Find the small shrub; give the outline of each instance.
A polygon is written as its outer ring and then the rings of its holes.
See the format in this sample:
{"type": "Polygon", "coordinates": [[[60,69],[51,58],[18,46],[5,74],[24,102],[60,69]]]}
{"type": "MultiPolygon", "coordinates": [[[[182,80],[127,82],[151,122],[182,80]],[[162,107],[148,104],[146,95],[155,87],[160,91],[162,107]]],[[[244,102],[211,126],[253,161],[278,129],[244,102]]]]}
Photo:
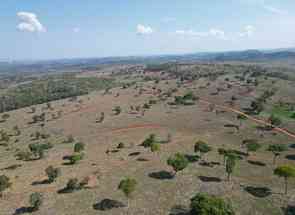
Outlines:
{"type": "Polygon", "coordinates": [[[47,167],[45,171],[48,177],[48,179],[49,183],[50,183],[54,182],[56,178],[60,176],[61,172],[59,168],[55,168],[52,166],[48,166],[50,167],[47,167]]]}
{"type": "Polygon", "coordinates": [[[129,178],[125,178],[127,179],[122,180],[119,185],[118,188],[120,190],[125,194],[128,199],[133,191],[134,193],[135,187],[136,189],[137,181],[135,179],[129,178]]]}
{"type": "Polygon", "coordinates": [[[75,164],[81,160],[82,160],[84,156],[82,155],[84,154],[75,154],[70,156],[69,155],[70,164],[75,164]]]}
{"type": "Polygon", "coordinates": [[[33,211],[35,211],[39,210],[39,209],[43,202],[43,198],[42,194],[41,194],[37,192],[33,193],[30,196],[30,201],[29,201],[33,211]]]}
{"type": "Polygon", "coordinates": [[[80,142],[79,142],[75,144],[74,147],[74,152],[78,153],[84,151],[85,147],[85,144],[80,142]]]}
{"type": "Polygon", "coordinates": [[[10,181],[8,180],[10,180],[7,176],[3,175],[1,175],[0,178],[0,197],[2,197],[2,195],[3,191],[10,187],[11,185],[10,181]]]}
{"type": "Polygon", "coordinates": [[[180,153],[176,153],[175,155],[168,158],[167,163],[170,166],[174,169],[176,175],[177,172],[181,171],[186,168],[189,163],[188,159],[184,155],[180,153]]]}
{"type": "Polygon", "coordinates": [[[120,142],[117,147],[119,149],[125,148],[125,144],[122,142],[120,142]]]}
{"type": "Polygon", "coordinates": [[[194,150],[197,154],[198,151],[200,153],[200,157],[201,159],[203,155],[211,151],[212,149],[208,144],[200,140],[196,142],[194,146],[194,150]]]}
{"type": "Polygon", "coordinates": [[[31,152],[25,151],[20,151],[14,156],[16,156],[18,160],[27,161],[31,160],[32,154],[31,152]]]}
{"type": "Polygon", "coordinates": [[[234,215],[235,213],[232,208],[231,204],[227,203],[222,199],[217,197],[202,193],[198,193],[198,194],[194,196],[191,200],[191,214],[194,215],[234,215]]]}
{"type": "Polygon", "coordinates": [[[80,189],[80,185],[77,178],[71,178],[73,179],[69,179],[69,181],[68,181],[65,189],[70,192],[72,192],[76,190],[79,190],[80,189]]]}

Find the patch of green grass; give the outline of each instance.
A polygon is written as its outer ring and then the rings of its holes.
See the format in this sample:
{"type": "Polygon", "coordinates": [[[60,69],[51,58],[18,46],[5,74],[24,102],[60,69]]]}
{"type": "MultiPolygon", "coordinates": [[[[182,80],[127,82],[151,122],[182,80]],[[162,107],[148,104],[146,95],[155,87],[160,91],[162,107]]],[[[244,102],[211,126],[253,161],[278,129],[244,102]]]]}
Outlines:
{"type": "Polygon", "coordinates": [[[295,112],[288,109],[290,108],[282,106],[275,105],[272,109],[271,111],[271,115],[272,114],[283,117],[287,118],[291,118],[292,116],[295,112]]]}
{"type": "Polygon", "coordinates": [[[281,118],[290,119],[294,119],[295,121],[295,111],[290,110],[290,108],[286,106],[284,106],[274,105],[269,111],[265,111],[260,114],[260,116],[268,118],[269,116],[274,115],[281,118]]]}

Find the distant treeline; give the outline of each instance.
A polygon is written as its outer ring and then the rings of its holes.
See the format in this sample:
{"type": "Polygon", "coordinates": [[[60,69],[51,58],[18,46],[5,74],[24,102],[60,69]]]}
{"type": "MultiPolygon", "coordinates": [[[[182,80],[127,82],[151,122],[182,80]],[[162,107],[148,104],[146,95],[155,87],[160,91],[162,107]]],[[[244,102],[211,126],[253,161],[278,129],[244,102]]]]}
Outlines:
{"type": "Polygon", "coordinates": [[[48,102],[61,99],[83,95],[87,94],[94,90],[106,89],[111,87],[115,84],[113,79],[104,79],[92,77],[90,78],[78,78],[74,76],[69,75],[67,76],[53,77],[44,79],[21,85],[14,87],[0,94],[0,113],[34,105],[48,102]]]}
{"type": "Polygon", "coordinates": [[[153,72],[162,71],[169,70],[171,67],[176,66],[168,63],[164,63],[162,64],[150,64],[146,65],[145,71],[146,70],[147,71],[155,71],[153,72]]]}

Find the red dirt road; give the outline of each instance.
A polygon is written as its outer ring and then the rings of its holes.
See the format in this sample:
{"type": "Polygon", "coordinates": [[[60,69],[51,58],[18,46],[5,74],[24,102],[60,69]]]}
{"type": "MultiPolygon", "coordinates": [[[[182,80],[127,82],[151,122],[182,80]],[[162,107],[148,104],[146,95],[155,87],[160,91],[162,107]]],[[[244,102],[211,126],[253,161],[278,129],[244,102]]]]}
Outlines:
{"type": "MultiPolygon", "coordinates": [[[[257,123],[260,124],[267,126],[271,126],[272,125],[268,122],[264,120],[260,119],[258,119],[243,112],[237,109],[229,107],[222,105],[217,104],[203,99],[199,99],[200,102],[207,104],[212,104],[216,106],[214,107],[218,107],[225,110],[230,111],[235,113],[240,114],[257,123]]],[[[284,134],[290,137],[295,138],[295,134],[283,128],[277,127],[276,127],[272,129],[284,134]]]]}
{"type": "Polygon", "coordinates": [[[117,132],[126,131],[131,129],[146,128],[159,128],[163,127],[157,124],[138,124],[136,125],[132,125],[127,127],[121,128],[112,129],[111,131],[113,132],[117,132]]]}

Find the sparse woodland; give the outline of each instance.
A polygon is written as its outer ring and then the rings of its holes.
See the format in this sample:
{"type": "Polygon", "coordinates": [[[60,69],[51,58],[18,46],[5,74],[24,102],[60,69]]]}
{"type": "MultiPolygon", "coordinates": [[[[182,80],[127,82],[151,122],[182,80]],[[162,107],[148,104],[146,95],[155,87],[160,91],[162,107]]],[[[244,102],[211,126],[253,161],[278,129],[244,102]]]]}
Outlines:
{"type": "Polygon", "coordinates": [[[167,64],[129,65],[121,68],[109,66],[108,71],[101,70],[52,75],[35,78],[23,78],[24,83],[12,84],[10,88],[0,89],[0,214],[127,214],[216,215],[253,214],[286,215],[295,214],[295,86],[293,70],[246,63],[202,63],[176,64],[167,64]]]}

